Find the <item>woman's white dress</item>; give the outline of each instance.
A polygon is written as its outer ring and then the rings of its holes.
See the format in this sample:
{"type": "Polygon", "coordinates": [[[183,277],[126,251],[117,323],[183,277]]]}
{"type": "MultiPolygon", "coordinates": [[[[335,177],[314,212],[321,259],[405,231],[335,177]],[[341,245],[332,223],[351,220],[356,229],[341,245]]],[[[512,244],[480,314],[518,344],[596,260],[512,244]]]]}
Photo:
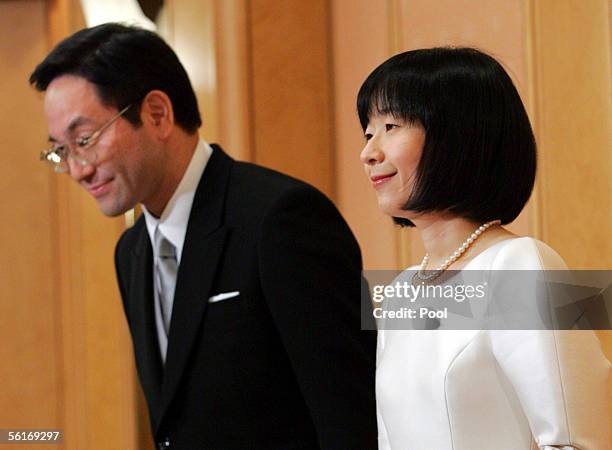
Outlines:
{"type": "MultiPolygon", "coordinates": [[[[602,353],[598,340],[593,331],[561,331],[539,330],[532,331],[442,330],[379,330],[376,386],[380,450],[502,450],[557,449],[605,450],[610,448],[607,380],[611,366],[602,353]]],[[[468,263],[464,270],[536,270],[565,268],[563,261],[550,247],[532,238],[523,237],[502,241],[487,249],[468,263]]]]}

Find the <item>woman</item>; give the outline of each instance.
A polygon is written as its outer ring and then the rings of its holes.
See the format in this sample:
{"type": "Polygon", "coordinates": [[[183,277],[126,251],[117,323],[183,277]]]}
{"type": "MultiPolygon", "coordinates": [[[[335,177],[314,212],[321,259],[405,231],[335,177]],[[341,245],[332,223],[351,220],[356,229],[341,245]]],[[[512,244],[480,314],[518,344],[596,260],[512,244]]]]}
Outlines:
{"type": "MultiPolygon", "coordinates": [[[[516,218],[532,193],[536,167],[536,147],[529,120],[512,81],[498,62],[478,50],[466,48],[436,48],[405,52],[393,57],[371,72],[358,93],[357,108],[367,143],[360,156],[377,195],[379,208],[402,226],[416,226],[427,252],[412,281],[429,284],[442,283],[446,270],[540,270],[566,267],[561,258],[551,248],[533,238],[516,236],[502,227],[516,218]]],[[[607,398],[608,361],[604,358],[595,335],[591,331],[485,330],[391,331],[379,330],[376,383],[380,448],[404,450],[527,450],[532,448],[598,450],[609,448],[607,398]]],[[[517,286],[516,299],[524,299],[524,286],[517,286]]]]}

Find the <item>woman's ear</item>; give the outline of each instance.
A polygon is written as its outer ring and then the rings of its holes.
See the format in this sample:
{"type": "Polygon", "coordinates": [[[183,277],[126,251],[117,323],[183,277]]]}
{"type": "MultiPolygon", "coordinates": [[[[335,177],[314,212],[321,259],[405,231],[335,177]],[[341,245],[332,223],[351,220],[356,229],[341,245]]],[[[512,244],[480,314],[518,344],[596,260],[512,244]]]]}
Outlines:
{"type": "Polygon", "coordinates": [[[144,124],[156,132],[159,138],[164,139],[169,136],[174,126],[174,116],[172,103],[167,94],[159,90],[152,90],[144,98],[141,105],[141,119],[144,124]]]}

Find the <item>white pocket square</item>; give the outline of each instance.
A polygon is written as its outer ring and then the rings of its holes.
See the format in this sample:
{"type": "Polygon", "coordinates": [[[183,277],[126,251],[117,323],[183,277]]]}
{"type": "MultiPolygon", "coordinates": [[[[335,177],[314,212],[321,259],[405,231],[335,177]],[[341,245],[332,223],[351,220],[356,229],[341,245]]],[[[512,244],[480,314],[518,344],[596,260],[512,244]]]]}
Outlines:
{"type": "Polygon", "coordinates": [[[238,291],[233,291],[231,292],[221,293],[213,296],[208,299],[208,303],[212,303],[217,302],[231,298],[238,296],[241,293],[238,291]]]}

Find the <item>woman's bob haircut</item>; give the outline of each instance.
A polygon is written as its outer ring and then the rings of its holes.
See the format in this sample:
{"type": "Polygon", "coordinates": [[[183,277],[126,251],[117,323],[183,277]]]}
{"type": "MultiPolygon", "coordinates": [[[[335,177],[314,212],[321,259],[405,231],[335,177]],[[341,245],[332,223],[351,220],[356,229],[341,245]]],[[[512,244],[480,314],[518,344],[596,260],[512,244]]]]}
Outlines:
{"type": "MultiPolygon", "coordinates": [[[[405,123],[423,127],[426,136],[421,158],[416,170],[414,188],[403,209],[418,212],[446,211],[480,223],[496,219],[505,224],[515,220],[532,193],[536,168],[536,144],[527,114],[516,89],[507,73],[495,59],[474,48],[432,48],[405,52],[392,57],[374,70],[359,89],[357,107],[361,125],[364,132],[372,115],[389,114],[405,123]]],[[[394,218],[395,222],[403,226],[414,226],[412,222],[404,218],[394,218]]]]}

